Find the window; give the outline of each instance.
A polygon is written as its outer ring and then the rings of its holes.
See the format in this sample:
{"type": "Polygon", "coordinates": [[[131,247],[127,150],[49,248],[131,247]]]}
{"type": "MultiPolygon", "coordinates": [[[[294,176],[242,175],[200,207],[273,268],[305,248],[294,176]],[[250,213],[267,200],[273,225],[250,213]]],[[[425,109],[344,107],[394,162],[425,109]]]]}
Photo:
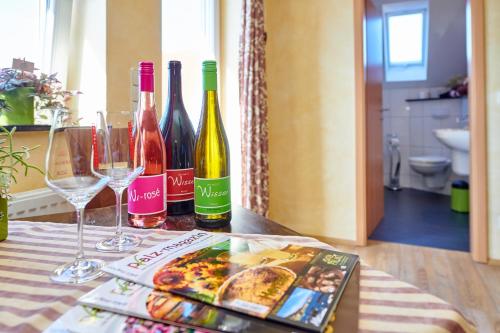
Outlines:
{"type": "MultiPolygon", "coordinates": [[[[218,9],[216,0],[162,0],[162,54],[163,66],[162,73],[166,87],[168,80],[168,60],[178,60],[182,62],[183,100],[187,111],[193,125],[196,129],[200,117],[202,93],[202,78],[201,65],[203,60],[212,59],[218,60],[218,49],[217,45],[218,27],[217,17],[218,9]]],[[[165,106],[168,94],[164,93],[163,97],[165,106]]],[[[219,67],[219,77],[221,71],[219,67]]]]}
{"type": "Polygon", "coordinates": [[[396,3],[383,5],[384,23],[384,50],[385,78],[386,82],[411,81],[421,81],[427,79],[428,30],[428,2],[416,2],[396,3]]]}
{"type": "Polygon", "coordinates": [[[2,45],[0,55],[0,68],[6,68],[11,67],[13,58],[25,59],[27,61],[34,62],[36,67],[40,66],[42,57],[41,40],[41,26],[45,12],[45,9],[41,1],[27,0],[18,0],[14,1],[8,0],[0,0],[0,22],[2,22],[3,31],[2,36],[2,45]]]}
{"type": "Polygon", "coordinates": [[[0,68],[11,67],[13,58],[24,59],[35,64],[35,68],[44,73],[58,73],[58,79],[65,84],[67,80],[70,25],[73,1],[41,0],[0,0],[0,21],[3,27],[2,42],[2,52],[0,52],[0,68]]]}
{"type": "MultiPolygon", "coordinates": [[[[187,112],[196,132],[200,117],[202,98],[202,78],[201,65],[203,60],[214,59],[218,61],[218,80],[226,83],[223,91],[219,89],[219,103],[230,148],[231,178],[231,194],[233,202],[241,203],[241,161],[240,126],[238,107],[238,64],[237,60],[238,50],[239,27],[241,26],[239,5],[229,6],[234,14],[230,16],[232,29],[228,29],[228,17],[224,17],[226,26],[225,35],[225,46],[230,32],[231,45],[236,47],[229,52],[237,59],[226,57],[223,69],[219,57],[219,0],[162,0],[162,80],[165,92],[168,80],[168,60],[178,60],[182,62],[182,73],[183,99],[187,112]],[[236,82],[236,84],[227,84],[223,77],[231,77],[231,83],[236,82]],[[224,107],[231,107],[230,111],[224,107]]],[[[167,93],[162,93],[163,105],[166,105],[167,93]]]]}

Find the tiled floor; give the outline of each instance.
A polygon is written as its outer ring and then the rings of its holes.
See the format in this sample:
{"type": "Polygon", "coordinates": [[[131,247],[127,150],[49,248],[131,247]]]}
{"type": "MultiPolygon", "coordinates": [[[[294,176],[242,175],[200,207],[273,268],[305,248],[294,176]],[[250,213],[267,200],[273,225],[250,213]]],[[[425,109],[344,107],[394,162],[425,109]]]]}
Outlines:
{"type": "Polygon", "coordinates": [[[370,237],[370,239],[400,243],[464,251],[469,251],[469,214],[459,214],[450,210],[450,197],[445,195],[411,189],[403,189],[402,191],[396,192],[385,190],[385,215],[383,219],[370,237]]]}

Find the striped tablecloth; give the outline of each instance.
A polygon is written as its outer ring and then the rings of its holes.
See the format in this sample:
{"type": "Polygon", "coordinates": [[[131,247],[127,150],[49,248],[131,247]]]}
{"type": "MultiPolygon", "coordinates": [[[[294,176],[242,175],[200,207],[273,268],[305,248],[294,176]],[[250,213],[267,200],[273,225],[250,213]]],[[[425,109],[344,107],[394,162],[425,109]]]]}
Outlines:
{"type": "MultiPolygon", "coordinates": [[[[76,250],[76,226],[69,224],[11,221],[8,239],[0,243],[0,332],[41,332],[72,306],[80,296],[107,280],[107,276],[83,285],[60,285],[52,283],[47,276],[58,265],[72,260],[76,250]]],[[[361,271],[359,332],[476,332],[474,326],[449,304],[438,298],[426,293],[411,285],[400,281],[385,273],[362,264],[361,271]]],[[[126,254],[105,254],[94,251],[94,245],[98,240],[113,233],[115,229],[108,227],[86,226],[84,235],[86,252],[88,256],[102,259],[108,262],[121,258],[126,254]]],[[[174,237],[182,232],[160,230],[142,230],[134,229],[129,231],[140,234],[144,240],[141,248],[149,247],[167,239],[174,237]]],[[[325,247],[329,246],[311,238],[292,236],[284,236],[290,242],[308,246],[325,247]]],[[[245,237],[262,239],[277,237],[270,235],[245,235],[245,237]]]]}

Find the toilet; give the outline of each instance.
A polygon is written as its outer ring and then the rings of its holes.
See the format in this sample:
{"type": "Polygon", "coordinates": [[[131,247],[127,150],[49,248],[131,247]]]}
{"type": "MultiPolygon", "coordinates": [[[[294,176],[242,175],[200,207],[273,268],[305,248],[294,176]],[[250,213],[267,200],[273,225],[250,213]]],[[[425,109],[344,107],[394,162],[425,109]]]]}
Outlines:
{"type": "Polygon", "coordinates": [[[409,158],[409,164],[412,170],[419,174],[423,175],[425,184],[429,189],[440,189],[444,187],[450,175],[450,166],[451,162],[449,158],[438,156],[417,156],[409,158]]]}

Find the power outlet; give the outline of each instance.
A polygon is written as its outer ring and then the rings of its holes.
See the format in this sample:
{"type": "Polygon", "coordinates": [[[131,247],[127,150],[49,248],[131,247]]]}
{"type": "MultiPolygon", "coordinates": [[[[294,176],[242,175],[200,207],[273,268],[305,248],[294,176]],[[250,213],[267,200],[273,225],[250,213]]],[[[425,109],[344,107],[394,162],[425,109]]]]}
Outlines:
{"type": "Polygon", "coordinates": [[[496,225],[495,226],[497,231],[500,232],[500,215],[498,215],[496,219],[496,223],[495,223],[496,225]]]}

